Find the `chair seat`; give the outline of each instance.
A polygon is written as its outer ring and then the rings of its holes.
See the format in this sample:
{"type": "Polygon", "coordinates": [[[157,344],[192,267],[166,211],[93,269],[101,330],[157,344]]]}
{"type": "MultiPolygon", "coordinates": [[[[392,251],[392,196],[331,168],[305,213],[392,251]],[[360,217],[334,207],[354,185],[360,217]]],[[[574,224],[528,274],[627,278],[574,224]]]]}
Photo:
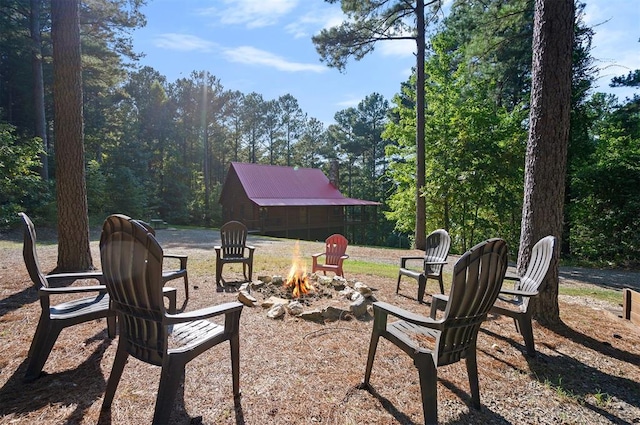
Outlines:
{"type": "Polygon", "coordinates": [[[80,316],[84,316],[86,320],[93,320],[89,317],[94,316],[96,319],[105,317],[105,312],[109,310],[110,306],[109,294],[103,293],[93,297],[87,297],[55,305],[50,307],[50,316],[51,320],[65,320],[80,316]]]}
{"type": "Polygon", "coordinates": [[[173,354],[187,352],[199,346],[205,345],[208,339],[214,346],[217,342],[217,339],[224,335],[224,327],[207,320],[197,320],[192,322],[176,324],[168,338],[168,345],[169,343],[168,353],[173,354]]]}
{"type": "Polygon", "coordinates": [[[398,339],[404,344],[412,349],[416,353],[431,353],[435,345],[437,335],[439,334],[439,331],[416,325],[412,323],[401,320],[387,324],[387,331],[398,339]]]}

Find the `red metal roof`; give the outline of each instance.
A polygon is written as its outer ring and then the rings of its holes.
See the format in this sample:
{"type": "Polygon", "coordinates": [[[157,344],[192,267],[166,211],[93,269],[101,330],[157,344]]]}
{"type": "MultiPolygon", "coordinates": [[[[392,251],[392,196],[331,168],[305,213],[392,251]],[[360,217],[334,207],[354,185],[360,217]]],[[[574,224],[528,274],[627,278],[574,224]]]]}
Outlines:
{"type": "Polygon", "coordinates": [[[329,180],[322,171],[318,169],[294,167],[276,166],[259,164],[232,162],[231,167],[236,173],[248,197],[259,206],[263,207],[270,206],[304,206],[327,205],[342,206],[365,205],[380,205],[375,202],[344,197],[336,187],[331,184],[329,180]]]}

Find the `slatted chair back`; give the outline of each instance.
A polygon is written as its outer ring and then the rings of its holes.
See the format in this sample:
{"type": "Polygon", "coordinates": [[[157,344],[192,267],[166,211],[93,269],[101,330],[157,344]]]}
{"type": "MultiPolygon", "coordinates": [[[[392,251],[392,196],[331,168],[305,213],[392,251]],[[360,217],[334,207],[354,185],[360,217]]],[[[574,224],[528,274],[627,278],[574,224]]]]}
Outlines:
{"type": "Polygon", "coordinates": [[[223,259],[230,258],[240,258],[244,257],[248,231],[247,227],[243,223],[236,221],[229,221],[223,225],[220,229],[222,256],[223,259]]]}
{"type": "Polygon", "coordinates": [[[127,338],[129,342],[129,354],[142,361],[161,366],[163,355],[167,350],[167,341],[166,326],[163,322],[165,311],[163,296],[162,261],[163,251],[156,239],[139,223],[123,215],[112,215],[105,220],[100,241],[101,260],[105,282],[111,296],[112,308],[118,312],[120,332],[120,338],[127,338]]]}
{"type": "Polygon", "coordinates": [[[436,357],[438,366],[450,364],[458,361],[467,356],[467,350],[475,350],[475,342],[479,328],[496,300],[502,284],[508,265],[507,243],[503,240],[498,238],[488,240],[475,246],[464,254],[455,264],[453,272],[451,289],[444,315],[443,329],[437,342],[436,357]]]}
{"type": "Polygon", "coordinates": [[[48,283],[40,268],[36,247],[36,233],[34,225],[30,218],[26,214],[21,212],[19,215],[22,219],[24,224],[23,239],[23,258],[29,275],[34,285],[35,289],[39,289],[42,287],[48,287],[48,283]]]}
{"type": "Polygon", "coordinates": [[[348,240],[344,236],[340,234],[333,234],[326,239],[325,244],[325,264],[330,265],[338,265],[343,259],[342,257],[345,255],[348,244],[348,240]]]}
{"type": "Polygon", "coordinates": [[[442,272],[443,265],[426,264],[428,262],[446,262],[450,250],[451,240],[449,233],[443,229],[437,229],[429,234],[426,239],[425,252],[425,273],[429,275],[440,275],[442,272]]]}
{"type": "MultiPolygon", "coordinates": [[[[532,249],[530,261],[526,271],[516,284],[514,289],[525,292],[538,292],[547,274],[553,255],[555,240],[555,236],[546,236],[538,241],[532,249]]],[[[526,311],[531,297],[521,297],[521,310],[526,311]]]]}

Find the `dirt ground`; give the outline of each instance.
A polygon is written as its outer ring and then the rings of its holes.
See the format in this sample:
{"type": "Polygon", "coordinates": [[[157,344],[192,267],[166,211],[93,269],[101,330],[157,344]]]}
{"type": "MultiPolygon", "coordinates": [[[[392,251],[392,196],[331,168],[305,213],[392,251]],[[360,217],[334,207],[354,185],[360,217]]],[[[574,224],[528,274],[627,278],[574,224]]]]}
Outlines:
{"type": "MultiPolygon", "coordinates": [[[[319,323],[287,315],[282,319],[268,319],[262,306],[244,307],[241,319],[241,401],[234,406],[231,387],[228,344],[217,346],[188,364],[183,387],[179,390],[170,424],[418,424],[423,422],[418,375],[408,356],[383,339],[378,347],[371,380],[373,392],[361,389],[372,323],[370,314],[357,318],[345,316],[343,320],[319,323]]],[[[533,323],[538,354],[534,359],[524,355],[523,341],[508,318],[490,315],[478,337],[478,359],[482,410],[470,409],[469,388],[464,362],[438,368],[438,421],[448,424],[640,424],[640,329],[617,316],[621,306],[588,299],[559,299],[563,324],[550,329],[533,323]]],[[[104,319],[62,331],[46,364],[44,376],[30,384],[22,383],[27,353],[41,309],[23,264],[19,234],[0,235],[0,395],[0,424],[139,424],[151,422],[160,369],[130,358],[109,413],[100,410],[118,339],[108,340],[104,319]]],[[[237,286],[216,290],[214,245],[218,242],[217,231],[158,230],[158,238],[165,251],[189,254],[190,300],[184,300],[184,287],[177,281],[179,308],[188,311],[237,299],[237,286]]],[[[422,314],[428,314],[429,306],[416,303],[416,286],[407,280],[396,295],[396,279],[367,273],[350,274],[349,261],[356,260],[397,264],[400,256],[419,253],[415,251],[350,246],[344,272],[351,285],[358,280],[373,289],[374,297],[422,314]]],[[[256,250],[254,276],[286,274],[295,250],[294,241],[249,237],[256,250]]],[[[640,284],[639,273],[562,268],[560,285],[588,285],[620,291],[620,287],[640,284]]],[[[51,233],[39,234],[38,252],[43,271],[54,269],[57,250],[51,233]]],[[[299,257],[310,259],[311,254],[322,250],[321,242],[299,242],[299,257]]],[[[240,280],[240,268],[225,265],[225,279],[240,280]]],[[[99,266],[98,243],[92,242],[93,261],[99,266]]],[[[262,302],[259,291],[252,294],[262,302]]],[[[428,292],[436,288],[430,282],[428,292]]]]}

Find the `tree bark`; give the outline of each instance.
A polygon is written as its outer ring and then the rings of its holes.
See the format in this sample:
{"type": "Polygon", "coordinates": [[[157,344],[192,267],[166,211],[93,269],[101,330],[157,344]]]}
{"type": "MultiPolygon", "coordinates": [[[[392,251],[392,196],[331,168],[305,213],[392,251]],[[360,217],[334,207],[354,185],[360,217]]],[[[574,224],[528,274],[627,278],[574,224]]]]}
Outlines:
{"type": "Polygon", "coordinates": [[[425,13],[424,2],[421,0],[416,1],[416,23],[417,27],[416,38],[417,49],[416,78],[416,212],[415,235],[415,245],[416,249],[426,249],[426,199],[423,193],[426,184],[425,143],[425,13]]]}
{"type": "MultiPolygon", "coordinates": [[[[571,91],[571,66],[575,10],[573,0],[535,0],[530,124],[525,161],[525,176],[521,234],[518,262],[518,272],[523,273],[530,259],[532,246],[544,236],[553,235],[560,241],[562,232],[566,165],[569,134],[571,91]]],[[[552,324],[560,322],[558,300],[558,260],[560,245],[556,244],[552,263],[540,295],[532,300],[533,315],[541,324],[552,324]]]]}
{"type": "Polygon", "coordinates": [[[79,0],[52,0],[51,5],[54,81],[53,87],[54,99],[54,120],[56,175],[56,191],[58,214],[58,259],[56,271],[73,271],[88,270],[93,268],[89,239],[88,209],[85,177],[83,133],[82,87],[80,39],[79,24],[79,0]]]}

